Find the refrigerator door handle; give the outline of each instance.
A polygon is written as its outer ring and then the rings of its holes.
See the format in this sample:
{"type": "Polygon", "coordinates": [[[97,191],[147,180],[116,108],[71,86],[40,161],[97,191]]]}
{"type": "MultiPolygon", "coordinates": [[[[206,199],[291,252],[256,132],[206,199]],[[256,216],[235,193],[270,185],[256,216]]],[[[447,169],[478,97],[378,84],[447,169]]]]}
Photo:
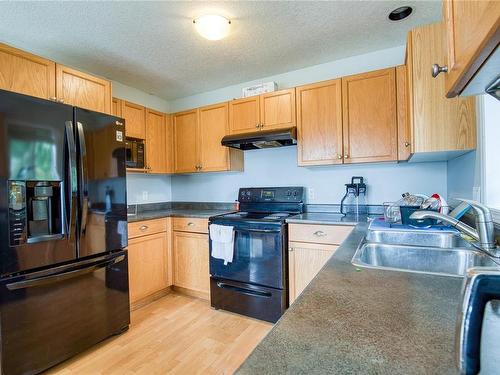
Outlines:
{"type": "Polygon", "coordinates": [[[121,262],[125,259],[125,255],[120,255],[120,256],[109,259],[88,265],[83,268],[74,270],[47,275],[32,279],[19,281],[17,282],[6,284],[7,289],[11,291],[46,285],[51,284],[70,279],[87,274],[92,273],[99,269],[121,262]]]}
{"type": "Polygon", "coordinates": [[[66,145],[68,150],[66,171],[67,175],[67,179],[66,183],[68,183],[69,193],[67,193],[66,212],[66,221],[68,238],[70,239],[73,232],[74,218],[74,214],[75,210],[74,203],[77,191],[76,180],[77,180],[76,176],[77,172],[76,167],[76,152],[75,141],[73,131],[73,125],[71,121],[66,121],[65,126],[65,131],[66,145]]]}
{"type": "Polygon", "coordinates": [[[81,177],[80,182],[80,200],[81,207],[80,226],[80,235],[83,235],[85,232],[87,222],[88,208],[89,203],[88,192],[88,174],[87,157],[87,153],[85,139],[85,135],[82,123],[78,122],[77,125],[79,142],[80,154],[80,161],[79,159],[81,177]]]}

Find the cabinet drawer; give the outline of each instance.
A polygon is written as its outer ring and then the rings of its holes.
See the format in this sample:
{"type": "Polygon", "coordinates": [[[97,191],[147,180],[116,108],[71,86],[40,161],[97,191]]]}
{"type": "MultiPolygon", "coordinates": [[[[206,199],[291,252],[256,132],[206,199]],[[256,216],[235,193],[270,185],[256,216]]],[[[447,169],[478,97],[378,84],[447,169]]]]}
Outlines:
{"type": "Polygon", "coordinates": [[[197,233],[208,233],[208,219],[204,218],[185,218],[177,217],[173,219],[173,229],[176,231],[190,232],[197,233]]]}
{"type": "Polygon", "coordinates": [[[353,229],[353,226],[337,225],[325,225],[303,224],[289,224],[289,241],[326,244],[339,245],[343,242],[353,229]]]}
{"type": "Polygon", "coordinates": [[[167,228],[167,218],[162,218],[160,219],[156,219],[136,222],[128,223],[128,237],[129,239],[153,234],[162,232],[166,232],[167,228]]]}

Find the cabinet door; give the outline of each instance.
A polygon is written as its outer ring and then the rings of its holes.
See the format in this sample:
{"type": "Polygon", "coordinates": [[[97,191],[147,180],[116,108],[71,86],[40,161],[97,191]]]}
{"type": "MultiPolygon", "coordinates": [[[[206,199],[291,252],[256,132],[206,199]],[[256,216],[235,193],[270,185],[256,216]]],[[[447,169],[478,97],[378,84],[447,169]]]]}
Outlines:
{"type": "Polygon", "coordinates": [[[58,64],[56,66],[56,93],[57,99],[63,101],[64,103],[98,112],[111,114],[111,106],[112,90],[110,81],[87,74],[65,66],[58,64]]]}
{"type": "Polygon", "coordinates": [[[260,95],[260,122],[263,130],[294,127],[296,124],[295,101],[295,88],[291,89],[268,93],[260,95]]]}
{"type": "Polygon", "coordinates": [[[161,290],[169,286],[167,268],[167,233],[161,233],[130,239],[128,244],[129,278],[130,302],[132,303],[161,290]]]}
{"type": "Polygon", "coordinates": [[[411,137],[408,104],[409,97],[407,79],[407,69],[405,65],[396,66],[396,78],[397,100],[397,113],[398,135],[398,160],[403,161],[408,160],[411,154],[411,137]]]}
{"type": "Polygon", "coordinates": [[[344,150],[343,157],[344,163],[353,163],[387,161],[397,160],[397,123],[395,69],[390,68],[342,78],[343,116],[343,142],[344,150]]]}
{"type": "Polygon", "coordinates": [[[233,134],[252,132],[259,131],[260,119],[260,96],[254,96],[252,97],[239,99],[229,102],[229,111],[230,133],[233,134]]]}
{"type": "Polygon", "coordinates": [[[176,173],[185,173],[198,171],[199,162],[198,143],[198,109],[177,113],[173,115],[174,141],[174,159],[175,167],[174,169],[176,173]]]}
{"type": "Polygon", "coordinates": [[[146,139],[146,127],[145,122],[146,120],[145,109],[143,106],[132,103],[122,100],[121,103],[121,116],[125,119],[126,133],[127,137],[142,139],[146,139]]]}
{"type": "Polygon", "coordinates": [[[181,232],[173,231],[173,238],[174,260],[174,285],[195,291],[209,294],[209,248],[208,235],[204,234],[181,232]]]}
{"type": "Polygon", "coordinates": [[[331,245],[294,242],[289,242],[289,303],[291,304],[302,292],[317,274],[339,246],[331,245]]]}
{"type": "Polygon", "coordinates": [[[54,62],[0,43],[0,89],[11,91],[36,97],[55,100],[55,64],[54,62]]]}
{"type": "Polygon", "coordinates": [[[112,103],[111,114],[118,117],[122,117],[121,112],[121,100],[113,97],[112,99],[112,103]]]}
{"type": "Polygon", "coordinates": [[[447,46],[447,59],[436,60],[432,63],[448,66],[448,72],[444,74],[445,86],[445,91],[448,97],[453,97],[459,95],[477,71],[499,44],[500,38],[500,1],[496,0],[469,1],[455,0],[444,0],[443,5],[443,13],[446,26],[447,46]]]}
{"type": "Polygon", "coordinates": [[[229,152],[228,148],[221,145],[221,140],[229,131],[228,108],[228,103],[219,104],[205,107],[199,109],[199,124],[200,128],[199,135],[199,139],[200,161],[201,171],[223,171],[229,169],[229,152]]]}
{"type": "Polygon", "coordinates": [[[434,62],[444,60],[445,49],[444,26],[441,22],[413,29],[409,34],[408,47],[408,81],[411,95],[411,99],[409,107],[412,130],[412,152],[440,152],[472,149],[476,148],[476,130],[475,97],[446,99],[445,94],[445,76],[441,74],[435,78],[431,76],[429,68],[434,62]]]}
{"type": "Polygon", "coordinates": [[[306,166],[310,165],[333,164],[342,163],[342,111],[341,88],[341,80],[337,79],[303,86],[296,88],[297,102],[297,121],[298,143],[298,165],[306,166]]]}
{"type": "Polygon", "coordinates": [[[174,138],[173,123],[173,119],[171,114],[166,114],[165,117],[166,131],[165,136],[166,134],[166,173],[174,173],[174,138]]]}
{"type": "Polygon", "coordinates": [[[166,143],[167,137],[166,137],[165,114],[150,109],[146,109],[146,158],[148,173],[167,173],[167,156],[166,152],[167,150],[166,143]]]}

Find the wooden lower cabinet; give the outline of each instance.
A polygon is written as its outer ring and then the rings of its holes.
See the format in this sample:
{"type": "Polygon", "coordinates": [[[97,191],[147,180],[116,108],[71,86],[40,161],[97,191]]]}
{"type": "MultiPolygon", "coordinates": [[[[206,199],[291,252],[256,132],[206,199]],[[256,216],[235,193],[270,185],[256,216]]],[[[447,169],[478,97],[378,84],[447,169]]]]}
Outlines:
{"type": "Polygon", "coordinates": [[[352,231],[353,227],[344,225],[327,225],[305,224],[289,224],[289,244],[288,248],[289,264],[289,304],[293,303],[330,258],[338,247],[352,231]]]}
{"type": "Polygon", "coordinates": [[[333,245],[318,244],[295,242],[289,242],[289,302],[292,303],[302,292],[305,288],[312,280],[324,265],[338,247],[339,246],[333,245]]]}
{"type": "Polygon", "coordinates": [[[166,218],[130,223],[129,224],[128,259],[129,263],[129,285],[130,301],[132,308],[142,305],[144,300],[154,300],[156,295],[166,293],[172,284],[171,269],[171,247],[169,235],[170,231],[170,219],[166,218]]]}
{"type": "Polygon", "coordinates": [[[208,299],[210,290],[209,267],[209,242],[207,234],[186,232],[173,231],[173,254],[174,276],[174,286],[183,288],[192,292],[203,298],[208,299]]]}

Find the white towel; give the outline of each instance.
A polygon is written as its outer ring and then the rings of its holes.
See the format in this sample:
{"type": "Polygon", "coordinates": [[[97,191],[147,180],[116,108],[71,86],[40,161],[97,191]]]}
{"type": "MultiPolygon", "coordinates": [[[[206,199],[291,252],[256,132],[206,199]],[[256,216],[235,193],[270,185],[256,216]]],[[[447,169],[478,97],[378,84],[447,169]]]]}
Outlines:
{"type": "Polygon", "coordinates": [[[234,249],[234,231],[232,226],[227,226],[221,225],[211,224],[209,228],[210,236],[212,246],[211,255],[215,258],[224,260],[224,265],[227,265],[228,263],[233,261],[234,249]]]}

